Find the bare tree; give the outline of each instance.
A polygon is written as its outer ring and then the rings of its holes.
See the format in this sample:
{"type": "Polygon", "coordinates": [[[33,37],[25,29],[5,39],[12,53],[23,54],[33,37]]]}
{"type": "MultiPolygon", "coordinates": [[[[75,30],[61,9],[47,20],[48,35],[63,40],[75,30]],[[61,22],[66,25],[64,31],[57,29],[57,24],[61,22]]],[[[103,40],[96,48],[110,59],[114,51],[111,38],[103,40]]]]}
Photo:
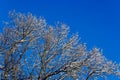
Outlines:
{"type": "Polygon", "coordinates": [[[67,25],[58,23],[57,25],[53,26],[47,24],[44,18],[38,18],[29,13],[27,15],[19,13],[14,12],[10,12],[9,15],[10,19],[5,26],[3,30],[0,35],[0,73],[1,77],[0,78],[3,79],[8,80],[6,79],[19,80],[19,79],[26,80],[26,79],[30,80],[34,79],[35,80],[58,80],[71,79],[69,80],[75,79],[86,80],[102,78],[106,79],[108,75],[113,75],[119,78],[120,74],[119,64],[113,63],[114,62],[108,60],[102,55],[102,51],[100,49],[96,48],[89,50],[86,49],[86,45],[81,43],[79,40],[78,34],[69,35],[69,28],[67,25]]]}

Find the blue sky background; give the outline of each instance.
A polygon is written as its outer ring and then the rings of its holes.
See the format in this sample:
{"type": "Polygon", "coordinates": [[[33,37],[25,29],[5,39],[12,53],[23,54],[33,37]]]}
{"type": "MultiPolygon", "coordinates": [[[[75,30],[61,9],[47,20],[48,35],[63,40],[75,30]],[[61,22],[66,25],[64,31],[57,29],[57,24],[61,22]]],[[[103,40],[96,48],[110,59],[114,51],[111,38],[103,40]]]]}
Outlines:
{"type": "Polygon", "coordinates": [[[103,49],[103,53],[108,59],[119,62],[120,60],[120,0],[0,0],[0,28],[1,30],[3,26],[1,26],[3,21],[8,19],[8,12],[11,10],[16,10],[16,12],[20,12],[25,13],[30,12],[37,16],[42,16],[46,19],[48,24],[53,24],[58,21],[62,22],[70,26],[71,33],[73,33],[78,32],[81,38],[82,42],[88,43],[87,44],[88,48],[95,47],[95,46],[100,48],[103,49]]]}

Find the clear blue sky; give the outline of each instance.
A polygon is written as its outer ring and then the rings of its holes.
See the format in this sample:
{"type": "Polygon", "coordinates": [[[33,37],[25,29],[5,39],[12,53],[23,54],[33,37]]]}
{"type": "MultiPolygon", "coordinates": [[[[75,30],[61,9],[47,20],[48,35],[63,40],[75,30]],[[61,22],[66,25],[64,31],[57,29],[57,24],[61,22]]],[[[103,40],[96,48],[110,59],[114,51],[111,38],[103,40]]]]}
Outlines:
{"type": "MultiPolygon", "coordinates": [[[[83,42],[87,43],[88,48],[90,48],[96,46],[103,49],[103,53],[108,59],[119,62],[120,60],[120,0],[0,0],[0,24],[2,25],[2,22],[7,19],[8,15],[8,11],[12,10],[16,10],[17,12],[21,12],[25,13],[30,12],[37,16],[42,16],[47,20],[48,24],[53,24],[58,21],[65,23],[70,26],[71,33],[78,32],[79,32],[81,39],[83,42]]],[[[0,30],[3,27],[3,26],[0,26],[0,30]]]]}

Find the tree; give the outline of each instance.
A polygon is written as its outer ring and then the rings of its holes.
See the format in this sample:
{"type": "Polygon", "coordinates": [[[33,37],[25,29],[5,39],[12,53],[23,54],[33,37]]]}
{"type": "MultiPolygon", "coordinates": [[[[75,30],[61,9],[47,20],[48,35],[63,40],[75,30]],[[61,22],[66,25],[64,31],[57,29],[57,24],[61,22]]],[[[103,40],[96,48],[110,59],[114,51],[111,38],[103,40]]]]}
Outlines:
{"type": "Polygon", "coordinates": [[[48,25],[43,17],[38,18],[30,13],[26,14],[18,13],[14,12],[10,12],[9,15],[10,19],[5,26],[3,30],[0,35],[0,58],[1,62],[0,63],[0,71],[1,79],[5,79],[17,80],[21,79],[24,80],[28,79],[33,80],[31,79],[38,80],[55,80],[55,79],[59,80],[70,79],[70,80],[74,79],[87,80],[101,78],[107,78],[108,75],[113,75],[119,77],[120,73],[119,64],[117,64],[113,62],[108,60],[102,55],[102,51],[100,49],[96,48],[90,49],[92,50],[87,50],[86,45],[80,42],[78,34],[69,35],[69,28],[67,25],[59,23],[54,26],[48,25]]]}

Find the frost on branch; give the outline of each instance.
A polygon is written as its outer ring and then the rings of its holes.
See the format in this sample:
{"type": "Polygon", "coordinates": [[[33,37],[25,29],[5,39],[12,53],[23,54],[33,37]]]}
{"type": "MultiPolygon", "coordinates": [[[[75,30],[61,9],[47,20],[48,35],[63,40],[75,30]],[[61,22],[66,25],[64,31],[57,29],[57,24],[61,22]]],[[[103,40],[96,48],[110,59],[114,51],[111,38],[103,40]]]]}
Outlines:
{"type": "Polygon", "coordinates": [[[60,23],[55,26],[48,25],[45,20],[44,18],[33,16],[31,13],[25,14],[18,13],[14,12],[10,12],[10,20],[6,26],[8,27],[4,27],[3,31],[0,35],[0,60],[3,62],[0,62],[0,71],[1,79],[11,79],[16,80],[18,79],[27,80],[25,79],[52,80],[56,79],[61,80],[68,79],[87,80],[100,78],[106,78],[110,75],[115,75],[113,76],[119,77],[120,75],[120,69],[119,67],[120,65],[111,61],[107,60],[100,49],[96,48],[90,49],[92,50],[87,50],[87,49],[86,45],[81,43],[78,34],[69,35],[69,28],[68,26],[64,24],[60,24],[60,23]]]}

